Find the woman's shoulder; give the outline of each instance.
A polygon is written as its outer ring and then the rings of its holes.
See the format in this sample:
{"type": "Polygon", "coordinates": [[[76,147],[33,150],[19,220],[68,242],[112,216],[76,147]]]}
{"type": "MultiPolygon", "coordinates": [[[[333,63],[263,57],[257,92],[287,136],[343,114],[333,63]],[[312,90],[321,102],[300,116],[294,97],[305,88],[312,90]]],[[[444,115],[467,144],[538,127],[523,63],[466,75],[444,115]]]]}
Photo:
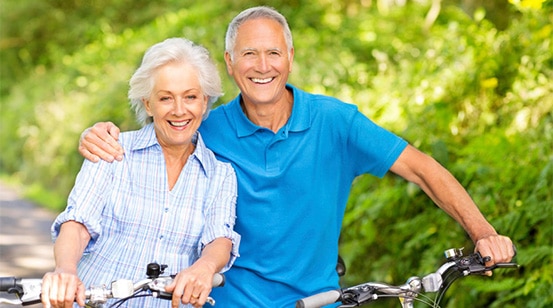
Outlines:
{"type": "Polygon", "coordinates": [[[155,141],[155,132],[152,125],[146,125],[140,129],[121,132],[119,136],[118,141],[122,147],[126,150],[146,146],[154,141],[155,141]]]}

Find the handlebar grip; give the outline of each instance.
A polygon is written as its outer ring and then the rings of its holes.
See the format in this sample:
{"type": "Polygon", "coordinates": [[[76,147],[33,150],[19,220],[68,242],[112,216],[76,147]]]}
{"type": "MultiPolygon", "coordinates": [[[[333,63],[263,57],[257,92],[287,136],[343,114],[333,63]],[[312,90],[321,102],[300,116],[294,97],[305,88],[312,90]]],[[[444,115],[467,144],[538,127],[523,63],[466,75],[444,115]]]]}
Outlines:
{"type": "Polygon", "coordinates": [[[488,268],[491,270],[498,268],[519,268],[520,266],[519,264],[510,262],[508,263],[497,263],[490,267],[488,268]]]}
{"type": "Polygon", "coordinates": [[[225,277],[223,274],[219,273],[215,273],[213,279],[212,283],[212,287],[220,287],[224,286],[225,282],[225,277]]]}
{"type": "Polygon", "coordinates": [[[296,302],[296,308],[316,308],[331,304],[337,302],[341,296],[341,292],[338,290],[332,290],[313,295],[302,299],[296,302]]]}
{"type": "Polygon", "coordinates": [[[14,277],[0,277],[0,291],[3,292],[7,292],[16,287],[16,285],[17,279],[14,277]]]}

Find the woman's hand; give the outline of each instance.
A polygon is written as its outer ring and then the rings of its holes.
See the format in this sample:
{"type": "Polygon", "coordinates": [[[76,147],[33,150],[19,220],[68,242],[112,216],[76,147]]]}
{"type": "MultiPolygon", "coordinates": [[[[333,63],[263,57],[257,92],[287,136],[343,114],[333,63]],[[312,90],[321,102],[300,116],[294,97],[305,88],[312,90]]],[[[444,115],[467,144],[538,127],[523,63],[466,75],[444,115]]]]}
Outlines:
{"type": "Polygon", "coordinates": [[[75,301],[81,306],[85,307],[85,286],[75,273],[58,269],[56,271],[47,273],[43,276],[41,295],[41,300],[44,307],[63,308],[72,308],[75,301]]]}
{"type": "Polygon", "coordinates": [[[205,246],[200,257],[193,265],[177,274],[172,284],[166,287],[167,292],[173,293],[172,300],[172,307],[177,308],[180,302],[184,304],[190,304],[196,307],[202,307],[205,303],[212,289],[214,275],[223,269],[225,265],[229,262],[232,246],[232,240],[225,238],[217,238],[205,246]]]}
{"type": "Polygon", "coordinates": [[[172,302],[172,307],[178,307],[180,303],[193,305],[195,307],[201,307],[205,304],[208,297],[211,292],[213,279],[215,272],[212,267],[205,264],[201,264],[201,260],[195,263],[195,264],[188,268],[179,272],[170,285],[166,287],[166,291],[173,293],[172,302]]]}

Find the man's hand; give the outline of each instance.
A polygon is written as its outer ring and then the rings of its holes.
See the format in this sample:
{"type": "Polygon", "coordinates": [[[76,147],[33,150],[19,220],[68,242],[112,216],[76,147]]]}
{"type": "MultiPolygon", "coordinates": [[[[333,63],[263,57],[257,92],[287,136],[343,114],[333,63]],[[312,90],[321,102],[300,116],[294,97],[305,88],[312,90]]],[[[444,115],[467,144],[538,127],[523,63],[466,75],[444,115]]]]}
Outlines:
{"type": "MultiPolygon", "coordinates": [[[[497,263],[503,263],[510,262],[515,255],[514,246],[510,238],[496,234],[486,236],[478,240],[475,245],[475,251],[478,251],[482,257],[491,257],[490,261],[486,262],[485,266],[488,267],[493,265],[497,263]]],[[[491,276],[491,271],[486,274],[491,276]]]]}
{"type": "Polygon", "coordinates": [[[81,135],[78,149],[80,154],[85,158],[93,162],[97,162],[101,159],[111,163],[115,160],[122,161],[124,153],[123,149],[117,141],[120,133],[119,128],[110,122],[98,122],[91,127],[86,129],[81,135]]]}

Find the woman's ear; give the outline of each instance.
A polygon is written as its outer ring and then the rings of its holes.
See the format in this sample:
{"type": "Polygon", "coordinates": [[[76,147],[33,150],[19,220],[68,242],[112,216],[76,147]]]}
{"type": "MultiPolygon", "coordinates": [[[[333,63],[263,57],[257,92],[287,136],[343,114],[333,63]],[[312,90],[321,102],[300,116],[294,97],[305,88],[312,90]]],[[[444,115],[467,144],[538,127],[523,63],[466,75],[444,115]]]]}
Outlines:
{"type": "Polygon", "coordinates": [[[143,98],[142,101],[144,105],[146,111],[148,115],[148,116],[152,117],[153,115],[152,111],[151,113],[151,108],[149,100],[147,100],[143,98]]]}

